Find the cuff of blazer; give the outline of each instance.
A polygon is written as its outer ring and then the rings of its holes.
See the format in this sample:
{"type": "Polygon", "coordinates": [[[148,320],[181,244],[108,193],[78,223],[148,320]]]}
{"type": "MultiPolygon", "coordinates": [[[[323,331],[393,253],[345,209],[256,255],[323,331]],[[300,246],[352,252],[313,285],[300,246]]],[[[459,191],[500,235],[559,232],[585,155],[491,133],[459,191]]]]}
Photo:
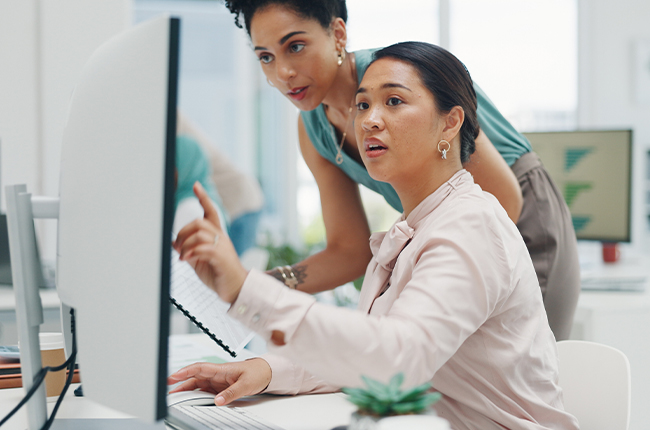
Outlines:
{"type": "Polygon", "coordinates": [[[293,335],[303,320],[307,312],[316,301],[311,295],[287,288],[284,284],[271,276],[252,268],[248,274],[236,300],[229,309],[228,314],[262,336],[265,340],[269,341],[274,330],[284,333],[284,342],[289,343],[293,335]]]}
{"type": "Polygon", "coordinates": [[[263,392],[264,393],[288,395],[294,395],[298,393],[302,384],[302,369],[285,357],[269,353],[261,356],[270,366],[272,373],[271,381],[263,392]]]}

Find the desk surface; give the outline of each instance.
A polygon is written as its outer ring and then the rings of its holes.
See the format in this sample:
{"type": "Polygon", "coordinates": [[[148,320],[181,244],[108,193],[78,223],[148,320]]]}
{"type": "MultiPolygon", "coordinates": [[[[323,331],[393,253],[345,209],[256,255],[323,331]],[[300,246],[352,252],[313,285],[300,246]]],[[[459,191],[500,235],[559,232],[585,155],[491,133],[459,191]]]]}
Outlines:
{"type": "MultiPolygon", "coordinates": [[[[269,395],[255,396],[242,401],[235,402],[234,406],[245,408],[264,420],[288,430],[329,430],[337,426],[347,425],[355,406],[348,402],[342,393],[294,396],[273,396],[269,395]]],[[[170,370],[188,363],[190,354],[197,354],[201,357],[227,357],[215,343],[203,334],[170,336],[170,370]],[[190,345],[196,349],[190,351],[190,345]]],[[[129,418],[125,414],[109,409],[86,398],[75,397],[70,389],[57,414],[57,418],[129,418]]],[[[0,389],[0,417],[4,417],[23,397],[23,389],[0,389]]],[[[24,408],[3,426],[3,430],[23,430],[27,428],[27,416],[24,408]]],[[[251,355],[245,352],[239,355],[243,360],[251,355]]],[[[48,403],[48,410],[53,409],[54,403],[48,403]]]]}

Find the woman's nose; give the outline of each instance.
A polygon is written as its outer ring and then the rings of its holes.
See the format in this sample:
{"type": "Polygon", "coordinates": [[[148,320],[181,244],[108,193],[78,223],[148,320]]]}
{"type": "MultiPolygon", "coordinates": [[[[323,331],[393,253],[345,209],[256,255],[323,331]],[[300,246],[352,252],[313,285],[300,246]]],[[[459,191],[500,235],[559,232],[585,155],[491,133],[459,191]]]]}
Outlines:
{"type": "Polygon", "coordinates": [[[363,116],[362,123],[362,128],[367,131],[374,129],[380,129],[382,124],[381,117],[379,110],[373,107],[369,107],[363,116]]]}
{"type": "Polygon", "coordinates": [[[277,64],[277,78],[284,83],[288,83],[296,74],[294,69],[288,62],[283,64],[277,64]]]}

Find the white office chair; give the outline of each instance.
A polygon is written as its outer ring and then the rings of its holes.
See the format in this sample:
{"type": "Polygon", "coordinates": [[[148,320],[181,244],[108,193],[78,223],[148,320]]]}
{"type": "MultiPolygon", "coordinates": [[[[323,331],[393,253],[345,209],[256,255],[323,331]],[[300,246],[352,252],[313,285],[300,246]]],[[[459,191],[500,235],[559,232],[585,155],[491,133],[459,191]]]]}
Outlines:
{"type": "Polygon", "coordinates": [[[609,346],[593,342],[568,340],[557,342],[559,358],[559,384],[563,390],[565,410],[575,416],[578,420],[582,430],[627,430],[629,425],[630,411],[631,385],[630,368],[628,358],[622,352],[609,346]]]}

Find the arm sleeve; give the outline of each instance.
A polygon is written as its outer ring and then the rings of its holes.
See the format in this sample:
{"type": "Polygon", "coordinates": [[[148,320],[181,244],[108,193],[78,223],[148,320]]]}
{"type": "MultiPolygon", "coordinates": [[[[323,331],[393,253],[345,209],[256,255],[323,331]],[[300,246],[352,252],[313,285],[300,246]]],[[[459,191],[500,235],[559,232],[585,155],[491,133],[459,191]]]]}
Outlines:
{"type": "Polygon", "coordinates": [[[272,378],[271,382],[264,392],[274,394],[295,395],[301,393],[318,394],[338,391],[340,387],[326,383],[325,381],[311,374],[302,366],[284,357],[274,354],[266,354],[261,357],[268,362],[272,370],[272,378]]]}

